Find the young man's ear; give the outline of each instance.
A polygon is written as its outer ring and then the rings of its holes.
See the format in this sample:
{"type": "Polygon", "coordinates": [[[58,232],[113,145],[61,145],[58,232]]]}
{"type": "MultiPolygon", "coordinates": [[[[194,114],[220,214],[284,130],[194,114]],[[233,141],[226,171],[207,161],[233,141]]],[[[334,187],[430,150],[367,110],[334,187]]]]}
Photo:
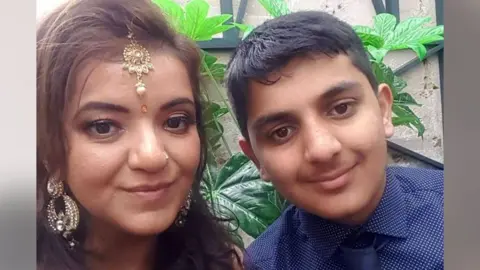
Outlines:
{"type": "Polygon", "coordinates": [[[256,157],[251,146],[250,142],[248,142],[245,138],[241,137],[240,139],[239,137],[239,145],[242,151],[255,165],[259,171],[261,177],[263,181],[269,182],[269,178],[270,178],[268,174],[264,168],[260,163],[256,157]]]}
{"type": "Polygon", "coordinates": [[[384,127],[385,135],[388,139],[389,138],[393,135],[394,131],[394,127],[392,121],[392,110],[393,98],[392,93],[390,88],[387,84],[383,83],[378,86],[378,90],[377,95],[381,113],[384,127]]]}

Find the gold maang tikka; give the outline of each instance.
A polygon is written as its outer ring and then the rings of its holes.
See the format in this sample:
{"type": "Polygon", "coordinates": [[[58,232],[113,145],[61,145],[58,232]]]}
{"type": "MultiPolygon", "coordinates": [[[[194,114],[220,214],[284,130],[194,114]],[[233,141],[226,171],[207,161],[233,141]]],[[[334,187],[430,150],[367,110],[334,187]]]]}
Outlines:
{"type": "MultiPolygon", "coordinates": [[[[140,98],[142,98],[146,92],[146,88],[145,84],[142,79],[142,76],[148,74],[150,70],[153,70],[153,65],[151,61],[150,55],[146,48],[139,44],[135,39],[132,32],[129,32],[128,36],[127,36],[130,42],[125,48],[123,52],[123,56],[124,60],[123,67],[126,71],[127,69],[130,74],[136,73],[137,82],[135,86],[136,87],[136,91],[140,98]]],[[[144,103],[141,107],[141,112],[146,113],[147,111],[147,107],[144,103]]]]}

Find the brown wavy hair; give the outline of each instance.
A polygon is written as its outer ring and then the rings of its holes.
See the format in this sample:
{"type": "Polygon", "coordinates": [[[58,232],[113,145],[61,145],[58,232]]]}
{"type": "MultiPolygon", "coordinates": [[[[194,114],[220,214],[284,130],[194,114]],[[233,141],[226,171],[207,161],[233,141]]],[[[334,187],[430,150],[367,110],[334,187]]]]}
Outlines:
{"type": "Polygon", "coordinates": [[[206,145],[201,111],[199,87],[200,81],[199,69],[200,63],[199,51],[194,43],[173,31],[169,26],[159,8],[148,0],[87,0],[82,1],[71,1],[61,6],[45,17],[38,26],[37,31],[37,269],[60,270],[75,270],[86,269],[85,260],[87,252],[80,247],[85,238],[89,214],[81,207],[81,224],[73,235],[81,244],[72,252],[63,238],[50,232],[46,218],[46,206],[48,199],[46,184],[51,172],[59,172],[62,178],[66,176],[68,145],[64,132],[64,113],[74,93],[74,82],[78,73],[89,59],[100,59],[106,61],[119,61],[130,29],[138,41],[152,48],[167,51],[182,61],[187,69],[195,98],[197,114],[197,127],[201,143],[201,160],[192,189],[193,198],[187,222],[181,229],[173,226],[158,236],[157,268],[165,269],[214,270],[231,269],[240,264],[240,256],[234,248],[234,243],[219,218],[212,214],[212,208],[201,195],[199,191],[206,159],[206,145]]]}

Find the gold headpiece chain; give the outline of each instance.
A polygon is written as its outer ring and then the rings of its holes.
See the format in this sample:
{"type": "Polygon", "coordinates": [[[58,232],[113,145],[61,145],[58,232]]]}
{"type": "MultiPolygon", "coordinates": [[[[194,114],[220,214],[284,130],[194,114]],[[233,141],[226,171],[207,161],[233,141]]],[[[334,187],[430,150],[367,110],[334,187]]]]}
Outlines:
{"type": "MultiPolygon", "coordinates": [[[[142,98],[146,92],[146,88],[145,84],[142,79],[142,76],[148,74],[150,70],[153,70],[153,65],[151,61],[150,55],[146,48],[136,42],[132,32],[129,32],[128,36],[127,36],[130,42],[125,48],[123,52],[123,56],[124,60],[123,67],[126,71],[127,69],[130,74],[136,73],[137,82],[135,86],[136,87],[136,91],[140,98],[142,98]]],[[[141,107],[141,112],[146,113],[147,111],[147,107],[144,103],[141,107]]]]}

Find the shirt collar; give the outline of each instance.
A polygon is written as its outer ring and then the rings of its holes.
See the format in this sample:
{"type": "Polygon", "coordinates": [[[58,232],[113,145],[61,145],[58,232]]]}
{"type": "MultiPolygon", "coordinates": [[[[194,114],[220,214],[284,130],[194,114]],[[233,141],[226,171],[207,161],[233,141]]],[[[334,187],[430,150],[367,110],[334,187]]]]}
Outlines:
{"type": "MultiPolygon", "coordinates": [[[[408,235],[407,210],[406,202],[403,195],[402,187],[391,170],[387,168],[386,173],[386,184],[384,193],[379,204],[370,219],[362,226],[366,231],[378,234],[399,238],[406,238],[408,235]]],[[[299,209],[297,213],[300,223],[298,233],[305,235],[317,250],[321,257],[325,259],[331,257],[338,247],[352,231],[359,228],[335,223],[311,214],[299,209]]]]}

